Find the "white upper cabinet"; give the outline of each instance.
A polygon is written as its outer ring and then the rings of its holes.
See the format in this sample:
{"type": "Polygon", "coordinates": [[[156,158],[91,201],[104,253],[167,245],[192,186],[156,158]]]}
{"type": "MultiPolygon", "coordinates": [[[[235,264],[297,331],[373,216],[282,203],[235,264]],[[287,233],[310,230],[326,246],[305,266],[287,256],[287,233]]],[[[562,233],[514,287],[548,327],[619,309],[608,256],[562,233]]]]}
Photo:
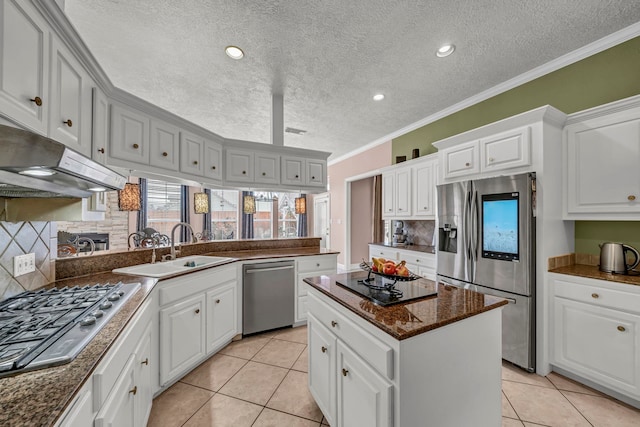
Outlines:
{"type": "Polygon", "coordinates": [[[134,162],[148,165],[150,156],[149,144],[150,120],[147,116],[116,104],[113,104],[111,114],[111,132],[110,139],[109,156],[118,159],[128,162],[134,162]]]}
{"type": "Polygon", "coordinates": [[[228,149],[226,151],[226,181],[243,182],[253,182],[254,178],[253,174],[254,168],[254,156],[253,152],[240,150],[228,149]]]}
{"type": "Polygon", "coordinates": [[[150,147],[150,164],[159,167],[170,170],[178,170],[179,165],[178,158],[179,160],[180,133],[178,128],[174,126],[155,120],[151,120],[150,147]]]}
{"type": "Polygon", "coordinates": [[[209,178],[218,181],[222,180],[222,148],[221,144],[209,140],[205,140],[204,153],[204,175],[209,178]]]}
{"type": "Polygon", "coordinates": [[[280,156],[276,154],[256,152],[254,156],[255,160],[255,182],[271,184],[279,184],[280,180],[280,156]]]}
{"type": "Polygon", "coordinates": [[[306,174],[307,180],[306,185],[311,186],[326,186],[326,180],[327,182],[326,174],[327,176],[326,167],[326,161],[310,159],[306,159],[306,174]]]}
{"type": "Polygon", "coordinates": [[[468,175],[480,172],[479,149],[479,141],[472,141],[448,149],[443,152],[444,159],[443,164],[445,178],[449,178],[468,175]]]}
{"type": "Polygon", "coordinates": [[[395,172],[382,173],[382,200],[383,218],[391,217],[395,216],[395,172]]]}
{"type": "Polygon", "coordinates": [[[395,165],[383,171],[382,176],[382,201],[383,219],[435,219],[435,198],[437,177],[438,155],[432,154],[400,164],[395,165]]]}
{"type": "Polygon", "coordinates": [[[305,159],[301,158],[284,156],[282,158],[282,183],[289,185],[297,185],[302,186],[306,181],[305,177],[306,167],[305,159]]]}
{"type": "Polygon", "coordinates": [[[0,3],[0,34],[1,38],[0,69],[0,113],[21,125],[43,134],[47,133],[49,82],[49,33],[45,22],[27,1],[11,0],[6,0],[0,3]]]}
{"type": "Polygon", "coordinates": [[[395,181],[396,179],[395,188],[395,198],[396,216],[411,216],[412,199],[411,201],[412,194],[411,190],[412,180],[412,170],[408,168],[396,171],[395,181]]]}
{"type": "Polygon", "coordinates": [[[107,164],[108,133],[109,125],[109,104],[108,99],[102,90],[96,87],[94,87],[92,91],[93,96],[92,115],[92,151],[91,158],[96,161],[102,164],[107,164]]]}
{"type": "Polygon", "coordinates": [[[481,170],[485,172],[500,170],[522,166],[530,165],[530,127],[524,127],[481,139],[479,143],[481,163],[481,170]]]}
{"type": "Polygon", "coordinates": [[[204,155],[204,138],[185,132],[181,132],[180,149],[180,172],[192,175],[202,176],[204,172],[204,165],[203,161],[204,155]]]}
{"type": "Polygon", "coordinates": [[[435,204],[436,183],[437,171],[437,160],[431,160],[415,166],[413,172],[414,181],[413,186],[414,195],[413,197],[414,209],[413,213],[415,217],[419,217],[425,219],[431,219],[435,218],[436,209],[435,204]]]}
{"type": "Polygon", "coordinates": [[[579,121],[571,124],[565,129],[564,140],[564,153],[566,158],[564,219],[620,220],[640,220],[640,153],[640,97],[636,97],[635,107],[606,114],[608,107],[601,110],[604,115],[579,121]]]}

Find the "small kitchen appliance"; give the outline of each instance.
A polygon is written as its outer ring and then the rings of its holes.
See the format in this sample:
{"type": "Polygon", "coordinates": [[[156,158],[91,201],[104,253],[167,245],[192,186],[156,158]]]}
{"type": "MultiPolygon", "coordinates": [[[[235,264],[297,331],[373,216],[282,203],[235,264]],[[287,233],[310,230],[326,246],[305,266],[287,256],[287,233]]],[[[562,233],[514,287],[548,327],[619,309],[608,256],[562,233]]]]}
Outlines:
{"type": "Polygon", "coordinates": [[[407,235],[404,230],[404,225],[403,221],[395,221],[395,230],[393,236],[392,246],[397,247],[402,247],[406,246],[407,235]]]}
{"type": "Polygon", "coordinates": [[[599,269],[604,272],[619,274],[628,274],[630,270],[633,270],[640,262],[640,254],[635,248],[621,243],[607,242],[600,245],[600,262],[599,269]],[[630,253],[635,257],[633,263],[629,264],[627,262],[627,254],[630,253]]]}

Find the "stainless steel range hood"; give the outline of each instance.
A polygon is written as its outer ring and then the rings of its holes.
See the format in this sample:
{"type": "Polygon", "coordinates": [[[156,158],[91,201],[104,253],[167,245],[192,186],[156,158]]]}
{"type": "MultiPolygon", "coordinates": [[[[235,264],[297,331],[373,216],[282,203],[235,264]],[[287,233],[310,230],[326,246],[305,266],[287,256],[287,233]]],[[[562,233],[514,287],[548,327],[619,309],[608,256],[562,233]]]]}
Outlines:
{"type": "Polygon", "coordinates": [[[53,140],[31,132],[7,126],[0,125],[0,198],[66,197],[86,198],[98,191],[118,190],[124,188],[127,178],[53,140]]]}

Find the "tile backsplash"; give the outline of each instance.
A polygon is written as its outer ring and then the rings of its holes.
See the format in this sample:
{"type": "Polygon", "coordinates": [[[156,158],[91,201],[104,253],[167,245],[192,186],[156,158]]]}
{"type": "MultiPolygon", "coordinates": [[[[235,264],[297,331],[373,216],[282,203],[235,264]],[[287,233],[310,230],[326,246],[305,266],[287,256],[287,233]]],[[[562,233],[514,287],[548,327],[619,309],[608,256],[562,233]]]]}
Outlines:
{"type": "MultiPolygon", "coordinates": [[[[431,246],[433,243],[433,237],[435,229],[435,220],[403,220],[404,225],[404,229],[407,235],[407,242],[416,245],[422,245],[431,246]]],[[[389,228],[391,235],[395,229],[396,220],[392,220],[389,228]]]]}
{"type": "Polygon", "coordinates": [[[50,249],[56,247],[56,241],[50,222],[0,222],[0,301],[27,290],[34,290],[55,281],[55,261],[50,249]],[[35,253],[36,271],[14,278],[14,264],[13,258],[18,255],[22,255],[28,253],[35,253]]]}

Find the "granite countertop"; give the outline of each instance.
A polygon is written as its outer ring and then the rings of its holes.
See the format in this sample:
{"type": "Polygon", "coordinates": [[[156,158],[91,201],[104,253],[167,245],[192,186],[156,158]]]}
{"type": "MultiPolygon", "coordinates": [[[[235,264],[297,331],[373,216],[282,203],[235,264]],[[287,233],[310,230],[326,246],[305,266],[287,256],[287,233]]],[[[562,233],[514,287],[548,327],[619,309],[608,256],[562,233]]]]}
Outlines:
{"type": "Polygon", "coordinates": [[[571,265],[550,269],[549,272],[589,278],[614,282],[632,285],[640,286],[640,275],[628,275],[608,273],[599,270],[598,266],[581,264],[573,264],[571,265]]]}
{"type": "MultiPolygon", "coordinates": [[[[0,426],[8,425],[17,426],[48,426],[54,424],[93,372],[95,368],[141,305],[159,280],[150,278],[102,272],[57,281],[46,288],[93,285],[100,283],[141,283],[141,287],[100,331],[72,362],[59,366],[24,373],[0,379],[0,426]]],[[[329,249],[324,249],[309,247],[282,248],[282,249],[209,252],[205,255],[232,257],[233,261],[333,254],[340,253],[329,249]]],[[[100,259],[87,257],[87,263],[96,262],[100,259]]]]}
{"type": "Polygon", "coordinates": [[[373,242],[375,243],[370,243],[371,245],[382,246],[391,248],[396,249],[412,251],[421,252],[432,254],[436,254],[436,249],[434,246],[424,245],[415,245],[399,246],[395,246],[388,244],[377,242],[373,242]]]}
{"type": "Polygon", "coordinates": [[[385,307],[379,306],[368,300],[337,284],[336,281],[345,281],[356,278],[366,278],[368,273],[362,272],[305,278],[305,282],[396,339],[401,340],[430,331],[455,322],[499,307],[508,304],[507,300],[448,285],[437,283],[427,279],[420,279],[410,283],[432,290],[437,289],[437,296],[429,297],[417,301],[385,307]]]}

